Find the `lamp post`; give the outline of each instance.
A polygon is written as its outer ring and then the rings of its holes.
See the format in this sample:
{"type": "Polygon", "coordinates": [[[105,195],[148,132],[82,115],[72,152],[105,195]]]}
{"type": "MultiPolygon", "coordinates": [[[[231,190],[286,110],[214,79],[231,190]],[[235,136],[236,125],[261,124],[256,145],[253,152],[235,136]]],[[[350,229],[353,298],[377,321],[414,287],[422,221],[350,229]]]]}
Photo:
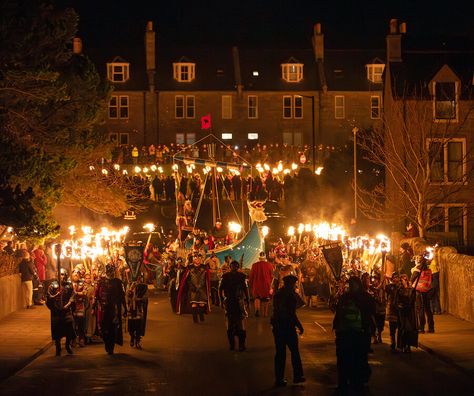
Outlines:
{"type": "Polygon", "coordinates": [[[354,135],[354,146],[353,151],[354,149],[353,158],[353,165],[354,189],[354,219],[357,220],[357,134],[359,130],[356,126],[352,130],[352,131],[354,135]]]}
{"type": "MultiPolygon", "coordinates": [[[[308,96],[310,95],[302,95],[302,97],[306,98],[311,99],[311,103],[312,125],[312,158],[313,174],[316,170],[316,144],[315,139],[316,141],[315,132],[315,118],[314,105],[315,99],[314,95],[308,96]]],[[[319,145],[322,142],[318,142],[319,145]]]]}

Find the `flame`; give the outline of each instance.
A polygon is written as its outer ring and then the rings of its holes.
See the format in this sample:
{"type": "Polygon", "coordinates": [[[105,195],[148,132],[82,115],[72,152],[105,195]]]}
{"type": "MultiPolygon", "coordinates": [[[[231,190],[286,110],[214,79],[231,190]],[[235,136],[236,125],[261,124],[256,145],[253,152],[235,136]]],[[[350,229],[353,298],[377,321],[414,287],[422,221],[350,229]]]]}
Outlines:
{"type": "Polygon", "coordinates": [[[156,227],[155,226],[153,223],[148,223],[143,226],[144,229],[148,230],[149,233],[150,231],[150,233],[154,231],[156,227]]]}
{"type": "Polygon", "coordinates": [[[267,226],[263,226],[262,229],[262,234],[264,238],[268,235],[269,231],[269,227],[267,226]]]}
{"type": "Polygon", "coordinates": [[[295,228],[292,226],[290,226],[288,230],[287,235],[290,236],[290,237],[295,235],[295,228]]]}
{"type": "Polygon", "coordinates": [[[228,225],[229,231],[233,232],[237,234],[241,232],[242,226],[240,224],[233,222],[229,222],[228,225]]]}
{"type": "Polygon", "coordinates": [[[118,164],[114,164],[113,167],[115,170],[119,171],[120,169],[120,165],[118,164]]]}

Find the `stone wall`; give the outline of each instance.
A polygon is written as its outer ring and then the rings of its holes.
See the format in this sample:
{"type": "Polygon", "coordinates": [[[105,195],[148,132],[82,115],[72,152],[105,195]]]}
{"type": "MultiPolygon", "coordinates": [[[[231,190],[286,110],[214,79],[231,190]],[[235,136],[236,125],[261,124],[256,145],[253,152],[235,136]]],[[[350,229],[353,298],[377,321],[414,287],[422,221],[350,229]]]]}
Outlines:
{"type": "MultiPolygon", "coordinates": [[[[436,255],[440,270],[440,297],[442,310],[467,321],[474,322],[474,257],[460,254],[452,247],[442,247],[437,250],[436,255]]],[[[402,239],[399,243],[408,242],[412,247],[415,254],[419,254],[424,250],[427,245],[421,238],[415,238],[411,239],[402,239]]]]}
{"type": "Polygon", "coordinates": [[[0,277],[0,319],[17,310],[23,308],[21,289],[21,279],[20,274],[15,274],[11,275],[0,277]]]}

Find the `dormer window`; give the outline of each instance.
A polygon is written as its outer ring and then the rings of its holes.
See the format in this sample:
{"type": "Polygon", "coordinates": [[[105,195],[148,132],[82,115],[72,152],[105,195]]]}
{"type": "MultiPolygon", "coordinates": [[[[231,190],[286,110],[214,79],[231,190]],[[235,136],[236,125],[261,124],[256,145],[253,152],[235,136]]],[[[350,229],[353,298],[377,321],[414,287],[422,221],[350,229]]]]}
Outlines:
{"type": "Polygon", "coordinates": [[[385,66],[385,64],[368,64],[367,66],[366,64],[367,72],[367,79],[372,82],[375,83],[382,83],[383,81],[382,77],[385,66]]]}
{"type": "Polygon", "coordinates": [[[129,63],[125,62],[112,62],[107,64],[107,77],[109,81],[116,83],[123,83],[129,80],[129,63]]]}
{"type": "Polygon", "coordinates": [[[457,82],[433,82],[434,86],[434,116],[436,121],[452,121],[457,119],[457,82]]]}
{"type": "Polygon", "coordinates": [[[173,76],[176,81],[181,82],[190,82],[194,80],[195,78],[195,63],[185,62],[176,62],[178,63],[173,63],[173,76]]]}
{"type": "Polygon", "coordinates": [[[300,82],[303,78],[303,64],[295,62],[290,62],[292,63],[285,63],[281,65],[282,71],[282,77],[285,81],[290,82],[300,82]]]}

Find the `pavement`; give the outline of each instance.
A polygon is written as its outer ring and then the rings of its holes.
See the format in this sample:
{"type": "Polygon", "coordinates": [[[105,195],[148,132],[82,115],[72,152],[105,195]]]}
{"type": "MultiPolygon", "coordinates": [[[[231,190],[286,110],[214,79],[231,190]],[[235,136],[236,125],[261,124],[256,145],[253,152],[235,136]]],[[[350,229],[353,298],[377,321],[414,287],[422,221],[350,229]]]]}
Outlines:
{"type": "MultiPolygon", "coordinates": [[[[307,383],[300,385],[291,385],[277,389],[273,387],[273,362],[274,346],[268,319],[251,317],[247,320],[248,350],[242,353],[227,351],[224,327],[224,314],[216,307],[206,318],[205,323],[193,324],[189,315],[178,316],[172,313],[166,296],[162,293],[151,297],[147,330],[143,342],[144,350],[132,349],[128,344],[129,336],[124,335],[124,347],[118,347],[114,356],[106,355],[102,343],[75,349],[74,354],[55,358],[50,337],[49,312],[46,307],[18,311],[0,321],[0,332],[4,341],[0,344],[0,395],[64,394],[66,387],[69,395],[84,394],[112,394],[131,395],[144,393],[166,395],[309,395],[314,394],[329,395],[334,393],[337,378],[334,337],[331,331],[332,313],[326,309],[303,308],[298,312],[306,332],[300,339],[300,347],[307,383]]],[[[384,335],[385,344],[373,345],[375,354],[369,355],[373,372],[367,394],[384,396],[404,394],[429,395],[472,394],[472,378],[467,373],[471,373],[474,357],[474,325],[447,315],[435,316],[436,334],[420,334],[420,342],[429,353],[419,349],[410,354],[390,354],[388,343],[388,328],[384,335]]],[[[290,365],[287,361],[287,378],[291,380],[290,365]]]]}

